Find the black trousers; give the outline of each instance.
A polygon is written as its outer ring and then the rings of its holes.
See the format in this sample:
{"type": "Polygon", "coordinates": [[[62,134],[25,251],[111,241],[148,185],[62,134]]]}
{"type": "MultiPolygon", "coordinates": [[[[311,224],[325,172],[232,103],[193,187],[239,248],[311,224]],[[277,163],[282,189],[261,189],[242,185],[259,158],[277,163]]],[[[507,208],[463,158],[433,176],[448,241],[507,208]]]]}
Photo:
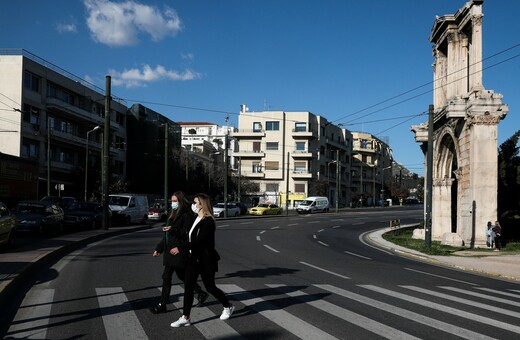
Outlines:
{"type": "MultiPolygon", "coordinates": [[[[172,277],[174,272],[176,273],[178,278],[181,282],[185,282],[185,268],[174,267],[168,266],[164,266],[163,274],[162,276],[163,282],[161,295],[160,302],[163,306],[169,303],[169,299],[171,292],[172,281],[172,277]]],[[[193,288],[195,293],[199,294],[202,290],[199,284],[195,281],[193,288]]]]}
{"type": "Polygon", "coordinates": [[[191,308],[193,304],[194,294],[196,287],[198,276],[200,275],[206,291],[215,297],[225,308],[230,307],[229,301],[223,291],[218,288],[215,283],[215,272],[201,272],[199,265],[195,260],[189,258],[185,271],[185,289],[184,296],[183,315],[190,317],[191,308]]]}

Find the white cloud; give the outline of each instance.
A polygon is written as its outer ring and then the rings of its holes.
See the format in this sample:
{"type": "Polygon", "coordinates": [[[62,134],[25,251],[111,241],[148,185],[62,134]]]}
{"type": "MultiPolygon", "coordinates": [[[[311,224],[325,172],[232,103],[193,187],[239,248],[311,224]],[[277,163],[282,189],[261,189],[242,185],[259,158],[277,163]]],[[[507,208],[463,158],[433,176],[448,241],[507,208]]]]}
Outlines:
{"type": "Polygon", "coordinates": [[[59,33],[75,33],[77,32],[77,28],[75,24],[72,23],[68,24],[62,23],[58,23],[57,25],[56,23],[56,28],[59,33]]]}
{"type": "Polygon", "coordinates": [[[135,87],[144,87],[149,83],[161,80],[186,81],[202,78],[202,74],[188,69],[181,72],[174,70],[167,70],[164,66],[158,65],[154,68],[146,64],[140,69],[135,68],[126,70],[120,72],[112,69],[108,71],[112,78],[112,83],[114,86],[135,87]]]}
{"type": "Polygon", "coordinates": [[[182,23],[175,10],[168,7],[162,12],[157,8],[152,6],[144,5],[134,1],[126,1],[117,3],[107,0],[83,0],[88,13],[87,24],[91,32],[91,35],[94,40],[110,46],[123,46],[134,45],[139,42],[139,34],[144,33],[149,35],[153,41],[159,41],[168,36],[173,36],[182,30],[182,23]]]}

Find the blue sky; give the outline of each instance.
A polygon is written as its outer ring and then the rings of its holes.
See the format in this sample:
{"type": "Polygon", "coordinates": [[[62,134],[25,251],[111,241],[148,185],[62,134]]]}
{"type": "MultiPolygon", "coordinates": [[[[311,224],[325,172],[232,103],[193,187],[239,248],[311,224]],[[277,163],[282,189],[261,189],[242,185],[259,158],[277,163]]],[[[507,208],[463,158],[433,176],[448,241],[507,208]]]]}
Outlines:
{"type": "MultiPolygon", "coordinates": [[[[46,1],[2,1],[0,15],[0,48],[22,48],[104,89],[106,75],[112,75],[112,94],[126,100],[129,106],[138,101],[176,121],[206,121],[223,125],[228,114],[230,123],[236,126],[240,104],[245,104],[253,111],[271,110],[308,111],[355,131],[366,131],[389,141],[395,159],[416,173],[423,174],[423,156],[409,127],[427,120],[426,112],[432,100],[432,51],[428,38],[436,15],[453,14],[464,5],[465,0],[322,0],[228,0],[216,1],[206,0],[154,1],[60,0],[46,1]]],[[[520,105],[520,19],[520,1],[485,0],[483,27],[484,87],[504,95],[504,102],[510,106],[510,113],[499,125],[499,143],[510,137],[520,126],[517,112],[520,105]]]]}

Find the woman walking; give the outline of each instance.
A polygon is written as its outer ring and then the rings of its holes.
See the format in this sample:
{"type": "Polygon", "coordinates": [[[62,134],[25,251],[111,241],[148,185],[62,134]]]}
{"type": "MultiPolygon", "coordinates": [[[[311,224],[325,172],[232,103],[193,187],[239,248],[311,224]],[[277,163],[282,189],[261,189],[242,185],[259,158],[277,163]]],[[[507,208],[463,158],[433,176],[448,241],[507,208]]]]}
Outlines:
{"type": "MultiPolygon", "coordinates": [[[[152,313],[157,314],[167,312],[166,304],[168,303],[171,291],[172,278],[174,271],[181,282],[185,281],[185,269],[187,258],[187,234],[193,223],[195,217],[190,208],[189,203],[183,192],[178,191],[173,194],[171,198],[172,204],[172,211],[166,222],[166,226],[163,227],[164,237],[157,246],[153,254],[154,258],[164,253],[163,260],[164,269],[162,277],[163,281],[161,296],[159,304],[151,309],[152,313]]],[[[192,285],[196,293],[199,307],[204,303],[208,296],[195,281],[192,285]]]]}
{"type": "Polygon", "coordinates": [[[220,319],[225,320],[229,319],[235,308],[229,301],[225,294],[215,285],[215,274],[218,270],[218,263],[220,257],[215,248],[215,232],[216,228],[211,201],[208,195],[202,193],[195,195],[192,207],[193,212],[197,215],[195,220],[188,233],[188,260],[186,268],[183,314],[177,321],[171,323],[171,327],[189,326],[191,323],[190,314],[193,302],[195,284],[199,275],[201,276],[205,289],[217,299],[224,306],[220,319]]]}

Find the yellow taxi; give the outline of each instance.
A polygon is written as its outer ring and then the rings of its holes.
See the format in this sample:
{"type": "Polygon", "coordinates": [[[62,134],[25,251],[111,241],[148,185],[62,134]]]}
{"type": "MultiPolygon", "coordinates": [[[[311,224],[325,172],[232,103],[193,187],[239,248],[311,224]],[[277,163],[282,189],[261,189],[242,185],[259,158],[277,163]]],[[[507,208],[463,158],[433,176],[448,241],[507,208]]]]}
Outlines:
{"type": "Polygon", "coordinates": [[[248,214],[251,215],[280,215],[282,212],[282,208],[276,205],[276,204],[267,203],[264,203],[260,204],[255,207],[248,209],[248,214]]]}

